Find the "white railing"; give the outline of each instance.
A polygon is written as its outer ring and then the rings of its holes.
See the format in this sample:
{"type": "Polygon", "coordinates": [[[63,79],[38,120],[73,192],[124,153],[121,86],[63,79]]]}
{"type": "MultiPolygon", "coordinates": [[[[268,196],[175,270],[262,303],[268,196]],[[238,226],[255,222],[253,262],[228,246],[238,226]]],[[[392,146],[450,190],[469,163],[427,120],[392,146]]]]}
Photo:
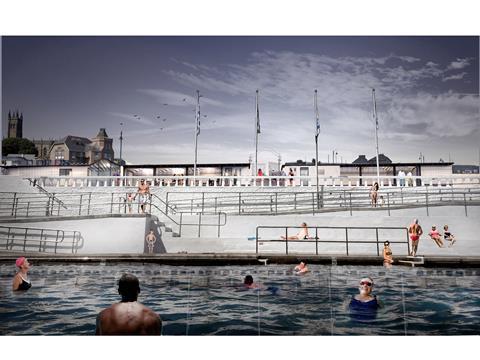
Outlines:
{"type": "MultiPolygon", "coordinates": [[[[141,179],[146,179],[150,186],[155,187],[237,187],[243,186],[256,187],[316,187],[316,180],[315,176],[195,176],[93,176],[80,177],[64,176],[56,177],[42,177],[34,178],[41,186],[54,187],[137,187],[141,179]]],[[[380,176],[379,187],[401,187],[401,184],[406,187],[429,186],[480,186],[480,175],[456,175],[452,175],[435,177],[415,176],[403,178],[401,183],[399,176],[380,176]]],[[[369,187],[377,180],[377,176],[347,176],[331,177],[321,176],[319,180],[319,186],[360,187],[369,187]]]]}

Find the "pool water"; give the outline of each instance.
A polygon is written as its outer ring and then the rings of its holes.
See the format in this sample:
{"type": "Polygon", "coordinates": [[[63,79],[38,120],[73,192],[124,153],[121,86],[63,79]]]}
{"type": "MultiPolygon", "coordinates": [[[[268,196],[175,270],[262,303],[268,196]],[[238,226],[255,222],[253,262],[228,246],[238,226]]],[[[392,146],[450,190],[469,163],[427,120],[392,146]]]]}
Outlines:
{"type": "Polygon", "coordinates": [[[293,266],[283,265],[215,267],[179,267],[145,264],[80,265],[62,264],[33,266],[29,274],[33,285],[27,292],[11,292],[11,283],[15,270],[13,265],[0,265],[0,335],[94,335],[96,316],[101,310],[120,300],[117,290],[117,282],[123,272],[134,273],[140,280],[141,292],[138,300],[161,315],[163,323],[162,335],[478,335],[480,331],[480,269],[442,269],[395,267],[388,270],[378,266],[339,266],[309,265],[311,272],[300,276],[292,272],[293,266]],[[351,316],[347,305],[351,296],[358,293],[358,280],[366,275],[375,280],[374,292],[384,304],[372,318],[360,319],[351,316]],[[245,289],[242,284],[246,274],[251,274],[256,282],[261,284],[261,290],[245,289]]]}

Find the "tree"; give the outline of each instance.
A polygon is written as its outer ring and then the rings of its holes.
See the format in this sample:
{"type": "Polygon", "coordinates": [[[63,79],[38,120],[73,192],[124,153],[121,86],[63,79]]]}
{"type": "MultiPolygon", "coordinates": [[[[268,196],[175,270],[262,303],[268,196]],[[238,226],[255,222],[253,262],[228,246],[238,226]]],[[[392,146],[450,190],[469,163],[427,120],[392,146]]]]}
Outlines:
{"type": "Polygon", "coordinates": [[[33,142],[27,139],[23,138],[7,138],[2,140],[2,154],[6,156],[6,155],[11,154],[33,154],[36,156],[38,155],[38,151],[35,146],[33,142]]]}

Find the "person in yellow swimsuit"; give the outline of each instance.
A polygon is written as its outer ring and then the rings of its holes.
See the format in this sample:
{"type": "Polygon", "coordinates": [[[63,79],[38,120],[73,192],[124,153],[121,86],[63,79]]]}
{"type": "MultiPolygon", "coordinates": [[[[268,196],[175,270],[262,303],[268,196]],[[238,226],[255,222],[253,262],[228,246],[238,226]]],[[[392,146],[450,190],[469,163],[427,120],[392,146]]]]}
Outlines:
{"type": "Polygon", "coordinates": [[[390,268],[392,263],[394,263],[392,251],[389,245],[390,245],[389,241],[385,241],[384,243],[383,256],[383,263],[385,267],[390,268]]]}

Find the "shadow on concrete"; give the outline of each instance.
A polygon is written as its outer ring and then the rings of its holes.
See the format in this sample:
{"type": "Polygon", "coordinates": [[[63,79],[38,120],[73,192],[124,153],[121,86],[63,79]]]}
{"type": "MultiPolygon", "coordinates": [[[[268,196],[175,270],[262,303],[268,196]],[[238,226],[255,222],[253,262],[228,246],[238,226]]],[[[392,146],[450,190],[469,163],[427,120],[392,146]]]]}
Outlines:
{"type": "Polygon", "coordinates": [[[158,254],[162,254],[166,253],[166,249],[162,237],[163,233],[162,229],[162,225],[157,217],[152,215],[150,217],[150,221],[146,221],[146,226],[144,238],[144,253],[148,253],[148,247],[146,239],[145,239],[150,230],[153,230],[156,239],[153,250],[153,253],[158,254]]]}

